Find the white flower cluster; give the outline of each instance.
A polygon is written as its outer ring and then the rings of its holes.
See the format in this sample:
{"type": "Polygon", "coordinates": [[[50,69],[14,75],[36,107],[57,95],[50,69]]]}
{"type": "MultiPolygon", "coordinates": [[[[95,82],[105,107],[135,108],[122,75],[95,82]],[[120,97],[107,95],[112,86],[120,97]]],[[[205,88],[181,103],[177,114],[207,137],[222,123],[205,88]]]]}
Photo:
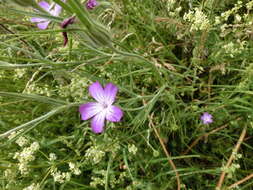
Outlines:
{"type": "Polygon", "coordinates": [[[126,189],[127,190],[132,190],[139,189],[139,188],[144,186],[144,184],[142,182],[138,180],[134,180],[131,185],[127,186],[126,189]]]}
{"type": "Polygon", "coordinates": [[[115,157],[120,149],[120,146],[118,138],[114,138],[114,139],[107,137],[106,138],[106,143],[102,144],[105,145],[100,148],[101,149],[105,151],[105,152],[109,152],[111,153],[113,157],[115,157]]]}
{"type": "Polygon", "coordinates": [[[246,8],[249,10],[252,10],[253,6],[253,0],[252,0],[246,4],[246,8]]]}
{"type": "Polygon", "coordinates": [[[37,85],[35,84],[37,83],[32,83],[28,85],[24,91],[24,93],[33,94],[45,95],[49,97],[53,94],[52,93],[49,86],[46,83],[45,85],[41,87],[37,85]]]}
{"type": "Polygon", "coordinates": [[[71,177],[71,173],[69,172],[64,172],[58,171],[56,168],[51,171],[51,175],[53,176],[55,182],[64,183],[65,181],[69,181],[71,177]]]}
{"type": "MultiPolygon", "coordinates": [[[[93,176],[91,178],[90,186],[95,187],[97,187],[99,185],[104,186],[106,182],[107,171],[105,170],[93,170],[93,176]]],[[[109,184],[110,187],[113,188],[118,184],[119,184],[123,183],[125,178],[127,177],[127,173],[126,172],[122,172],[116,179],[116,176],[112,173],[110,173],[109,184]]]]}
{"type": "Polygon", "coordinates": [[[230,43],[226,44],[222,47],[227,55],[228,55],[232,58],[236,55],[241,53],[244,49],[247,42],[245,41],[241,41],[243,42],[238,41],[238,44],[232,43],[234,42],[228,42],[230,43]]]}
{"type": "Polygon", "coordinates": [[[90,186],[93,187],[97,187],[97,185],[105,186],[104,185],[105,183],[103,178],[96,177],[92,176],[91,179],[90,186]]]}
{"type": "Polygon", "coordinates": [[[118,139],[112,139],[106,136],[105,138],[106,142],[107,143],[99,143],[94,139],[91,138],[91,141],[93,141],[93,146],[92,146],[86,150],[85,156],[86,160],[91,162],[92,164],[96,164],[100,162],[103,158],[107,152],[112,154],[110,155],[114,157],[115,157],[120,149],[120,147],[118,139]]]}
{"type": "MultiPolygon", "coordinates": [[[[239,23],[243,21],[243,18],[237,13],[242,6],[242,2],[240,1],[239,0],[232,9],[230,9],[225,12],[221,13],[221,15],[215,17],[215,21],[214,25],[221,25],[220,28],[221,31],[220,36],[223,37],[224,37],[229,33],[227,29],[230,28],[234,27],[234,25],[232,24],[227,24],[227,22],[228,18],[232,15],[234,15],[234,21],[235,23],[239,23]]],[[[244,19],[248,16],[246,15],[245,15],[246,17],[244,19]]]]}
{"type": "Polygon", "coordinates": [[[67,172],[62,172],[60,171],[56,168],[55,168],[51,170],[51,174],[53,177],[55,182],[63,183],[69,181],[71,178],[72,174],[76,175],[80,175],[81,174],[81,170],[79,169],[78,165],[72,162],[67,163],[69,164],[69,170],[71,171],[67,172]]]}
{"type": "Polygon", "coordinates": [[[71,97],[75,99],[75,101],[78,101],[83,100],[83,99],[86,95],[84,89],[87,88],[88,84],[89,81],[85,78],[75,74],[70,75],[72,76],[70,83],[67,85],[61,85],[57,86],[59,95],[62,97],[67,97],[65,98],[71,97]]]}
{"type": "Polygon", "coordinates": [[[129,153],[132,153],[133,155],[137,155],[136,154],[138,150],[138,148],[133,144],[129,145],[131,144],[128,144],[128,149],[129,153]]]}
{"type": "Polygon", "coordinates": [[[238,1],[236,5],[235,3],[235,6],[231,9],[227,11],[222,13],[221,15],[221,19],[225,21],[227,21],[229,16],[233,14],[236,14],[241,7],[243,6],[242,1],[238,1]]]}
{"type": "Polygon", "coordinates": [[[243,14],[240,10],[246,5],[241,1],[239,0],[235,5],[234,7],[222,13],[221,14],[220,16],[216,16],[214,25],[220,25],[220,29],[221,31],[220,36],[223,37],[224,37],[229,34],[234,33],[236,36],[238,40],[239,36],[244,36],[245,34],[250,34],[249,30],[247,29],[251,28],[253,22],[252,21],[252,14],[250,13],[252,9],[253,5],[253,1],[246,3],[247,12],[246,10],[243,14]],[[228,18],[230,17],[234,18],[233,23],[229,22],[228,23],[228,18]]]}
{"type": "MultiPolygon", "coordinates": [[[[22,147],[28,144],[29,142],[29,140],[22,136],[18,138],[15,142],[21,147],[22,147]]],[[[11,140],[14,138],[24,130],[20,130],[17,132],[13,132],[7,137],[10,141],[11,140]]]]}
{"type": "Polygon", "coordinates": [[[91,146],[90,148],[86,150],[85,157],[86,159],[90,161],[94,164],[96,164],[100,162],[103,158],[105,156],[105,152],[101,150],[100,150],[98,146],[91,146]]]}
{"type": "Polygon", "coordinates": [[[239,169],[240,167],[240,165],[238,164],[232,163],[230,167],[225,167],[225,166],[220,169],[225,172],[226,174],[227,172],[227,177],[230,178],[232,178],[234,173],[235,173],[236,169],[239,169]]]}
{"type": "Polygon", "coordinates": [[[15,70],[14,76],[14,80],[17,80],[23,77],[26,73],[26,69],[15,69],[14,72],[15,70]]]}
{"type": "Polygon", "coordinates": [[[55,153],[50,153],[49,155],[49,159],[50,161],[54,161],[58,158],[57,157],[55,153]]]}
{"type": "MultiPolygon", "coordinates": [[[[15,179],[16,175],[16,172],[12,170],[14,169],[7,169],[6,169],[4,172],[4,176],[3,174],[4,178],[5,178],[9,180],[9,181],[15,179]]],[[[11,168],[12,165],[8,165],[9,168],[11,168]]]]}
{"type": "Polygon", "coordinates": [[[233,151],[232,154],[234,158],[234,160],[237,160],[242,158],[242,154],[239,154],[233,151]]]}
{"type": "Polygon", "coordinates": [[[177,7],[176,6],[176,2],[178,1],[174,0],[167,0],[167,9],[169,16],[174,17],[175,17],[179,16],[179,14],[182,9],[182,8],[181,6],[177,7]]]}
{"type": "Polygon", "coordinates": [[[5,76],[5,71],[4,70],[0,70],[0,79],[1,79],[5,78],[6,74],[5,76]]]}
{"type": "Polygon", "coordinates": [[[71,162],[69,164],[70,171],[74,174],[76,175],[80,175],[81,173],[81,171],[77,165],[71,162]]]}
{"type": "Polygon", "coordinates": [[[34,153],[38,150],[40,146],[39,146],[38,142],[33,142],[30,146],[25,148],[20,152],[16,152],[13,158],[18,160],[19,161],[18,166],[19,170],[22,175],[24,175],[28,173],[28,165],[31,161],[35,160],[35,158],[34,153]]]}
{"type": "Polygon", "coordinates": [[[18,138],[15,142],[21,147],[22,147],[28,144],[30,142],[24,137],[22,136],[18,138]]]}
{"type": "MultiPolygon", "coordinates": [[[[221,170],[226,172],[227,173],[227,177],[230,178],[232,178],[234,173],[235,173],[236,169],[239,169],[240,168],[240,164],[233,163],[229,166],[231,167],[227,167],[223,166],[221,169],[221,170]]],[[[232,154],[232,155],[234,159],[234,161],[238,160],[242,158],[242,154],[239,154],[233,151],[232,154]]]]}
{"type": "Polygon", "coordinates": [[[23,189],[24,190],[40,190],[40,185],[38,184],[32,183],[31,185],[23,189]]]}
{"type": "Polygon", "coordinates": [[[199,8],[195,8],[192,12],[191,9],[189,12],[184,14],[183,18],[186,22],[187,21],[191,22],[191,26],[190,30],[191,32],[194,31],[205,30],[209,28],[210,26],[210,25],[209,21],[207,17],[199,8]]]}

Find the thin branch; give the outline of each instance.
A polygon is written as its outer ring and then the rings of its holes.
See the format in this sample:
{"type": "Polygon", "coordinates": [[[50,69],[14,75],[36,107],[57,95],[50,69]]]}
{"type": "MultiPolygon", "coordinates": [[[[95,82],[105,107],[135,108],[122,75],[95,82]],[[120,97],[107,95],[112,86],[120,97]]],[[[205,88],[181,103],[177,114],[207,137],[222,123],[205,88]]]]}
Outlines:
{"type": "Polygon", "coordinates": [[[229,125],[227,124],[224,125],[213,130],[200,136],[189,146],[187,150],[182,153],[183,155],[188,154],[195,145],[198,144],[198,143],[201,139],[206,138],[210,135],[217,132],[218,131],[223,129],[227,127],[229,125]]]}
{"type": "MultiPolygon", "coordinates": [[[[154,129],[156,135],[159,140],[160,144],[162,147],[164,152],[168,159],[168,161],[170,165],[175,173],[177,182],[177,190],[180,190],[181,189],[180,178],[175,165],[171,158],[171,157],[163,141],[159,134],[159,133],[156,128],[153,122],[153,113],[150,115],[148,115],[149,121],[149,127],[153,128],[153,131],[154,129]]],[[[143,105],[146,105],[147,103],[143,98],[143,105]]],[[[142,95],[144,95],[143,92],[142,95]]]]}
{"type": "MultiPolygon", "coordinates": [[[[228,127],[228,123],[225,124],[217,128],[212,130],[212,131],[206,133],[200,136],[192,143],[191,144],[187,149],[188,150],[186,150],[181,154],[183,155],[188,154],[194,146],[198,144],[198,143],[201,139],[206,138],[210,135],[216,133],[216,132],[221,130],[227,127],[228,127]]],[[[238,118],[235,120],[239,120],[242,118],[238,118]]]]}
{"type": "Polygon", "coordinates": [[[30,27],[34,27],[34,24],[29,22],[23,22],[19,20],[16,19],[14,20],[9,19],[5,18],[0,18],[0,23],[11,24],[15,24],[22,25],[30,27]]]}
{"type": "MultiPolygon", "coordinates": [[[[247,129],[247,127],[244,127],[241,134],[239,139],[230,156],[230,157],[225,166],[225,168],[228,168],[231,164],[235,157],[235,155],[238,151],[245,137],[247,129]]],[[[224,170],[221,174],[221,175],[217,184],[216,189],[221,189],[223,182],[225,178],[226,173],[224,170]]]]}
{"type": "Polygon", "coordinates": [[[228,189],[230,189],[234,188],[239,185],[252,178],[253,178],[253,173],[249,175],[244,178],[229,186],[228,189]]]}
{"type": "Polygon", "coordinates": [[[165,145],[162,139],[159,134],[159,133],[156,128],[152,120],[153,114],[150,116],[149,117],[149,126],[151,126],[155,132],[156,135],[159,140],[160,143],[162,147],[164,152],[166,155],[168,159],[168,161],[175,173],[177,181],[177,190],[180,190],[180,180],[179,175],[177,171],[177,169],[174,163],[171,159],[171,157],[168,151],[167,150],[165,145]]]}
{"type": "MultiPolygon", "coordinates": [[[[6,27],[2,24],[0,24],[0,28],[1,27],[6,31],[9,33],[13,34],[17,37],[19,36],[17,35],[12,31],[6,27]]],[[[21,39],[18,40],[22,41],[25,45],[29,46],[29,45],[25,40],[21,39]]]]}

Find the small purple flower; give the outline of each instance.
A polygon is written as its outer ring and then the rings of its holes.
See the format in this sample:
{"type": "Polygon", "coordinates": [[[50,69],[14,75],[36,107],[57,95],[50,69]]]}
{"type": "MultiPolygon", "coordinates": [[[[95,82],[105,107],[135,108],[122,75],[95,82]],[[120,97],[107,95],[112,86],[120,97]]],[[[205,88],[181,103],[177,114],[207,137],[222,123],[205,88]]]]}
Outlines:
{"type": "Polygon", "coordinates": [[[86,7],[87,9],[91,9],[95,8],[98,4],[99,3],[95,0],[88,0],[86,3],[86,7]]]}
{"type": "Polygon", "coordinates": [[[202,120],[203,124],[209,124],[213,122],[213,118],[212,120],[213,116],[207,112],[204,112],[200,118],[202,120]]]}
{"type": "Polygon", "coordinates": [[[95,82],[89,86],[89,91],[90,95],[98,102],[89,102],[85,104],[80,105],[79,110],[80,111],[82,120],[87,120],[91,118],[92,118],[91,123],[92,131],[95,133],[102,133],[104,128],[105,120],[107,120],[113,122],[119,122],[123,116],[123,112],[119,107],[111,105],[114,103],[118,89],[116,86],[111,83],[109,83],[103,88],[99,82],[95,82]]]}
{"type": "MultiPolygon", "coordinates": [[[[40,3],[39,1],[39,6],[49,13],[50,15],[55,16],[59,16],[59,15],[61,12],[62,7],[57,4],[53,3],[50,5],[45,1],[41,1],[40,3]]],[[[37,23],[37,27],[42,30],[46,29],[48,26],[50,22],[50,20],[45,18],[40,18],[34,17],[30,19],[32,23],[37,23]]],[[[65,0],[61,0],[64,2],[65,2],[65,0]]]]}

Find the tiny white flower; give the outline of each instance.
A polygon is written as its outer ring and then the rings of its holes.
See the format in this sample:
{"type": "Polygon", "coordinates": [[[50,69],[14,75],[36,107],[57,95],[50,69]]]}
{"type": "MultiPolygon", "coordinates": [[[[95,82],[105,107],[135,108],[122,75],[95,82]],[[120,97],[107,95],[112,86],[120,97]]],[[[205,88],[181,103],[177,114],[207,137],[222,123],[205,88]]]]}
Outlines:
{"type": "Polygon", "coordinates": [[[49,156],[49,160],[52,161],[56,160],[57,158],[57,157],[55,153],[50,153],[49,156]]]}
{"type": "Polygon", "coordinates": [[[76,175],[80,175],[81,174],[81,170],[79,169],[77,165],[71,162],[69,164],[70,171],[74,173],[76,175]]]}
{"type": "Polygon", "coordinates": [[[128,147],[128,151],[134,155],[137,153],[138,149],[134,144],[130,145],[129,143],[128,147]]]}
{"type": "Polygon", "coordinates": [[[40,147],[38,142],[33,142],[30,147],[32,150],[33,151],[37,151],[40,147]]]}
{"type": "Polygon", "coordinates": [[[28,144],[29,141],[24,137],[22,136],[18,138],[15,142],[21,147],[22,147],[28,144]]]}
{"type": "Polygon", "coordinates": [[[40,190],[40,188],[39,184],[32,183],[31,185],[23,189],[24,190],[40,190]]]}

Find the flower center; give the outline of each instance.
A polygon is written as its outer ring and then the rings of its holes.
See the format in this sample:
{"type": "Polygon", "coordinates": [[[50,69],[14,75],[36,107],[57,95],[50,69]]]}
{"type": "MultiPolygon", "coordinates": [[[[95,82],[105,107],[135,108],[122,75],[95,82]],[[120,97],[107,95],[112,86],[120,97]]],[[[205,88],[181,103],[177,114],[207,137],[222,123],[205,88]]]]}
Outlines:
{"type": "Polygon", "coordinates": [[[104,109],[108,108],[108,105],[104,102],[103,101],[102,106],[104,109]]]}

